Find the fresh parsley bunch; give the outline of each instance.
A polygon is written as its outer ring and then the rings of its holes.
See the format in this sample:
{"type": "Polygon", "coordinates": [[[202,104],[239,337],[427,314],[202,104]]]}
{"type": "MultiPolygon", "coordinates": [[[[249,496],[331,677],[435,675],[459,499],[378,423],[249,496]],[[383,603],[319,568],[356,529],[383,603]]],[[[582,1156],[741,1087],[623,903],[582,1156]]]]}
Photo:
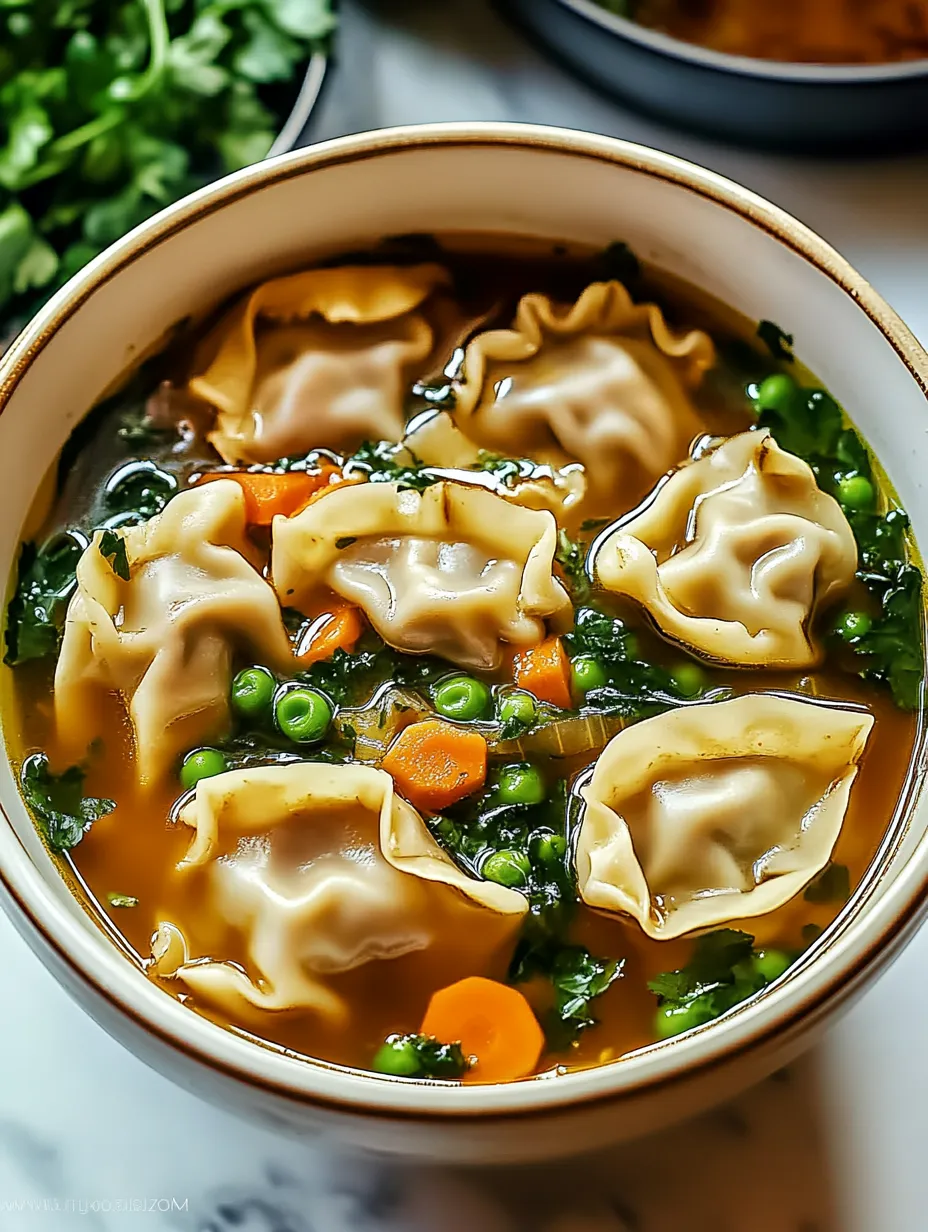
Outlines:
{"type": "Polygon", "coordinates": [[[330,0],[0,0],[0,340],[103,248],[156,211],[219,174],[264,158],[294,95],[293,82],[311,53],[330,33],[335,23],[330,0]]]}

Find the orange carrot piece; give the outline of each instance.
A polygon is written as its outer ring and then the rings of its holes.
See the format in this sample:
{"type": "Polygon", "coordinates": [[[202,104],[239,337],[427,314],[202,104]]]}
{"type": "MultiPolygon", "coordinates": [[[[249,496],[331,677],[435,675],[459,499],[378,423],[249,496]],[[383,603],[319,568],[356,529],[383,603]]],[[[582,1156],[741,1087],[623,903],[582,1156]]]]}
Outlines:
{"type": "Polygon", "coordinates": [[[353,650],[363,631],[363,623],[360,611],[355,605],[330,604],[330,610],[322,613],[312,621],[301,637],[295,652],[301,664],[305,666],[330,658],[338,648],[347,651],[353,650]]]}
{"type": "Polygon", "coordinates": [[[392,776],[399,792],[416,807],[428,812],[435,812],[447,807],[479,789],[485,783],[487,768],[487,742],[480,733],[435,720],[425,720],[406,727],[394,742],[382,762],[382,768],[392,776]]]}
{"type": "Polygon", "coordinates": [[[482,977],[468,977],[437,992],[431,998],[420,1031],[445,1043],[459,1042],[465,1055],[477,1058],[466,1076],[470,1080],[487,1083],[511,1081],[534,1073],[544,1046],[543,1032],[526,998],[516,988],[482,977]]]}
{"type": "Polygon", "coordinates": [[[293,516],[307,506],[316,494],[333,486],[332,477],[340,473],[330,465],[317,472],[301,472],[293,471],[285,473],[238,471],[220,471],[204,473],[195,480],[196,484],[222,479],[231,479],[241,486],[245,495],[247,520],[250,525],[269,526],[276,515],[293,516]]]}
{"type": "Polygon", "coordinates": [[[559,636],[549,638],[537,646],[519,653],[515,660],[515,682],[538,699],[564,709],[572,707],[570,663],[559,636]]]}

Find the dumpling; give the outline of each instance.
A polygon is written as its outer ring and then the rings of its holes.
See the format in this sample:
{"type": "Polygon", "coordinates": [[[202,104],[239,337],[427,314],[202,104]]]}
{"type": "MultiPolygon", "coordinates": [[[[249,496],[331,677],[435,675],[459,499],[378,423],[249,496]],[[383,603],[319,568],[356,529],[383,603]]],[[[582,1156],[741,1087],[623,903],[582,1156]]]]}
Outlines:
{"type": "Polygon", "coordinates": [[[675,334],[655,304],[635,305],[621,282],[590,284],[574,305],[558,305],[542,294],[528,294],[519,301],[513,329],[481,333],[467,346],[455,415],[460,428],[480,445],[512,456],[527,453],[558,465],[575,459],[585,466],[594,501],[624,502],[630,509],[660,476],[680,461],[702,428],[687,393],[715,361],[714,347],[708,335],[698,330],[675,334]]]}
{"type": "Polygon", "coordinates": [[[527,909],[527,900],[514,890],[466,876],[440,848],[412,806],[395,794],[389,774],[369,767],[304,762],[230,772],[201,781],[179,818],[196,833],[178,874],[196,882],[201,909],[194,929],[165,921],[154,938],[152,974],[182,979],[194,993],[234,1011],[250,1005],[262,1010],[311,1009],[335,1021],[347,1017],[347,1006],[327,978],[372,962],[433,950],[447,978],[482,971],[513,938],[527,909]],[[246,967],[219,958],[230,932],[239,939],[246,967]],[[209,956],[189,958],[190,950],[209,956]]]}
{"type": "Polygon", "coordinates": [[[578,507],[586,495],[587,481],[583,467],[578,462],[559,467],[541,463],[533,465],[528,459],[517,459],[518,468],[488,469],[481,465],[481,450],[457,426],[448,411],[429,411],[410,422],[402,442],[402,457],[453,479],[455,470],[468,470],[467,482],[481,485],[518,504],[534,509],[550,510],[560,522],[578,507]]]}
{"type": "Polygon", "coordinates": [[[161,513],[144,524],[115,533],[125,550],[130,580],[121,578],[101,552],[100,531],[77,563],[78,588],[69,606],[54,687],[56,722],[61,739],[81,757],[89,742],[104,731],[95,718],[101,693],[116,692],[125,700],[134,730],[139,781],[148,785],[170,771],[179,754],[222,733],[227,723],[233,649],[237,647],[271,666],[284,667],[293,657],[275,593],[258,571],[262,557],[247,537],[244,494],[237,483],[219,480],[176,495],[161,513]]]}
{"type": "Polygon", "coordinates": [[[490,492],[461,483],[439,482],[420,492],[391,484],[369,483],[337,488],[293,518],[275,518],[272,529],[272,579],[282,604],[308,611],[318,593],[327,587],[361,608],[385,642],[404,652],[437,654],[465,668],[492,669],[500,664],[505,643],[524,648],[542,641],[549,621],[559,628],[570,625],[571,608],[568,596],[551,571],[557,539],[556,521],[550,513],[522,508],[490,492]]]}
{"type": "Polygon", "coordinates": [[[646,609],[663,633],[710,658],[738,665],[804,669],[822,658],[810,632],[816,613],[850,587],[857,567],[856,540],[838,503],[819,489],[809,465],[781,449],[765,430],[736,435],[699,460],[683,467],[662,484],[646,507],[606,538],[595,554],[594,573],[606,589],[633,598],[646,609]]]}
{"type": "Polygon", "coordinates": [[[268,462],[321,447],[351,450],[367,439],[399,441],[404,431],[404,397],[408,382],[433,349],[433,328],[419,310],[435,290],[448,284],[449,276],[441,266],[428,264],[405,267],[376,265],[312,270],[263,283],[235,306],[206,338],[195,360],[188,390],[215,407],[219,415],[209,440],[227,462],[268,462]]]}
{"type": "Polygon", "coordinates": [[[660,940],[774,911],[798,893],[827,865],[843,823],[852,785],[873,724],[872,716],[862,711],[769,695],[754,694],[727,701],[679,708],[624,729],[607,744],[582,795],[586,802],[578,837],[576,861],[580,897],[591,907],[632,917],[650,937],[660,940]]]}

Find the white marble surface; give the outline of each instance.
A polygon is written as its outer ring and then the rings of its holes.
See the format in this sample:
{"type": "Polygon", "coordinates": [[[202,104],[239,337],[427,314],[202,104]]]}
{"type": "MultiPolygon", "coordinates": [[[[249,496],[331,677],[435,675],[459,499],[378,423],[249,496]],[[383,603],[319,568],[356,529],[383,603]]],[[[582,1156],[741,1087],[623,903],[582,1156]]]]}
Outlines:
{"type": "MultiPolygon", "coordinates": [[[[928,1227],[928,1055],[924,1025],[928,1018],[928,935],[923,935],[808,1060],[725,1109],[650,1140],[580,1163],[482,1173],[437,1172],[313,1151],[240,1124],[169,1085],[116,1046],[68,1000],[4,920],[0,920],[0,1058],[0,1231],[194,1229],[203,1232],[733,1232],[917,1232],[928,1227]]],[[[506,118],[586,128],[662,146],[740,180],[788,208],[842,249],[927,341],[928,157],[856,164],[775,159],[699,141],[632,115],[546,62],[478,0],[347,0],[339,69],[310,133],[315,138],[382,125],[429,120],[506,118]]]]}

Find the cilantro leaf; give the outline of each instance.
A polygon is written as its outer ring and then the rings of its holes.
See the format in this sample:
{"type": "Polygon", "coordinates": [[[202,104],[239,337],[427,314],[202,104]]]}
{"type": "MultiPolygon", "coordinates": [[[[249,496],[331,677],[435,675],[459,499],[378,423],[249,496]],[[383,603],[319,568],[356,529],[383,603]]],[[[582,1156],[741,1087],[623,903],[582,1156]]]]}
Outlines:
{"type": "Polygon", "coordinates": [[[555,560],[560,564],[571,592],[575,598],[582,599],[590,592],[591,585],[586,566],[587,550],[582,544],[573,540],[563,528],[558,531],[557,547],[555,553],[555,560]]]}
{"type": "Polygon", "coordinates": [[[92,824],[115,809],[115,802],[107,799],[83,796],[84,771],[78,766],[73,766],[56,776],[50,770],[46,753],[36,753],[26,759],[22,766],[20,778],[25,801],[44,831],[51,849],[61,852],[68,851],[79,843],[92,824]]]}
{"type": "Polygon", "coordinates": [[[553,1006],[542,1020],[548,1045],[553,1051],[562,1051],[575,1041],[580,1034],[597,1023],[590,1004],[609,989],[624,973],[625,959],[606,959],[593,956],[584,946],[564,944],[550,938],[538,945],[521,948],[510,971],[510,979],[516,983],[541,978],[549,982],[553,993],[553,1006]]]}
{"type": "Polygon", "coordinates": [[[100,554],[109,562],[116,576],[125,581],[129,581],[131,577],[125,541],[122,536],[111,530],[106,530],[101,534],[98,546],[100,554]]]}
{"type": "Polygon", "coordinates": [[[648,988],[664,1002],[681,1003],[723,984],[733,982],[735,966],[752,956],[754,937],[742,931],[725,928],[703,935],[696,940],[690,962],[683,968],[660,974],[648,982],[648,988]]]}

